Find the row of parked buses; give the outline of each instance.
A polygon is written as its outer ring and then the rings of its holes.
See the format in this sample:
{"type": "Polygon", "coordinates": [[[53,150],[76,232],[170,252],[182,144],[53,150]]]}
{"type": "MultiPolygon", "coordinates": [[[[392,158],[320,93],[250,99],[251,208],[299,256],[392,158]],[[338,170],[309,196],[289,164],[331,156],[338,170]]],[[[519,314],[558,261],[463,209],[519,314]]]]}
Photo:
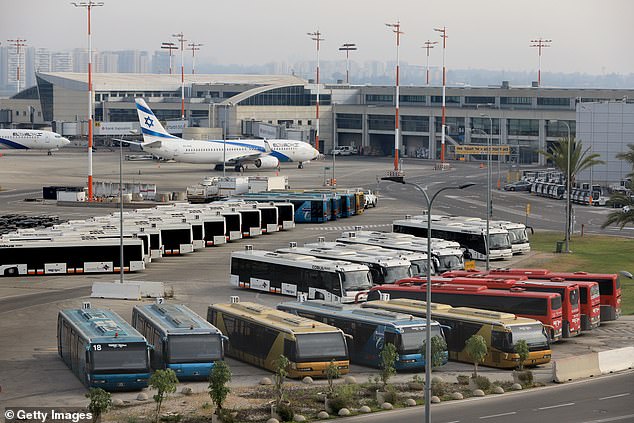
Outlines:
{"type": "Polygon", "coordinates": [[[100,273],[120,272],[122,265],[125,272],[142,271],[151,261],[167,255],[173,256],[187,254],[196,250],[240,239],[292,229],[294,225],[294,207],[292,203],[266,203],[246,202],[241,200],[192,205],[181,203],[123,212],[81,220],[70,221],[44,229],[22,229],[0,236],[0,276],[100,273]],[[123,245],[123,263],[121,263],[121,245],[123,245]]]}
{"type": "MultiPolygon", "coordinates": [[[[373,301],[353,306],[321,301],[296,301],[280,303],[277,308],[241,301],[233,296],[231,302],[209,305],[206,321],[184,305],[170,304],[148,304],[134,306],[131,325],[111,310],[93,309],[86,302],[83,308],[62,310],[58,315],[58,353],[65,363],[87,387],[99,387],[108,391],[141,389],[147,386],[152,370],[171,368],[180,380],[206,380],[217,361],[227,356],[274,372],[277,359],[282,354],[290,361],[288,373],[291,378],[325,377],[327,367],[334,363],[342,375],[349,373],[351,363],[377,368],[382,366],[381,352],[386,344],[393,344],[398,352],[394,367],[397,371],[425,369],[426,361],[423,351],[426,332],[425,302],[401,299],[373,301]]],[[[431,303],[430,337],[442,337],[447,345],[441,365],[450,360],[472,362],[465,350],[465,344],[470,335],[479,334],[485,339],[489,352],[482,365],[505,369],[515,368],[519,363],[519,355],[514,351],[518,340],[526,340],[530,353],[526,365],[533,366],[549,362],[551,357],[549,338],[543,324],[538,321],[509,314],[431,303]]]]}

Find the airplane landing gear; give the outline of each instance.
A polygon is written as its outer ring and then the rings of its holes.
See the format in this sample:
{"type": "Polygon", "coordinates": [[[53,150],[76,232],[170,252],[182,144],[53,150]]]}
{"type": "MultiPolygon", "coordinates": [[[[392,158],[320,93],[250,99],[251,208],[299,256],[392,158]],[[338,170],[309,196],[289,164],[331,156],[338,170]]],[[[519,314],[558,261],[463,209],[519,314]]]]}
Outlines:
{"type": "Polygon", "coordinates": [[[304,163],[300,162],[298,164],[298,169],[303,169],[303,164],[304,163]]]}

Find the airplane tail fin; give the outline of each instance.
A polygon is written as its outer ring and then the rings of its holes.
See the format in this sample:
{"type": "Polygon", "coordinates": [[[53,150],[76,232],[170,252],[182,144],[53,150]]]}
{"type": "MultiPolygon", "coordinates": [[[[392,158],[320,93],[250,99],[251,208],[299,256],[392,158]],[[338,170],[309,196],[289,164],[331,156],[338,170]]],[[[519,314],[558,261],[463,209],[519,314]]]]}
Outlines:
{"type": "Polygon", "coordinates": [[[178,139],[178,138],[168,133],[153,112],[142,98],[137,98],[135,101],[140,125],[144,140],[145,143],[149,143],[159,141],[166,139],[178,139]]]}

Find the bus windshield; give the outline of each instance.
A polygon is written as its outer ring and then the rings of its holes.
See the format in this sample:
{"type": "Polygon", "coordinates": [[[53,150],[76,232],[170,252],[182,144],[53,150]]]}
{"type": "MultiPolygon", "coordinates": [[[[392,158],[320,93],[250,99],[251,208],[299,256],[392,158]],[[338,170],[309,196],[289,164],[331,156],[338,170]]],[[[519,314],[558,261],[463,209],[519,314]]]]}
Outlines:
{"type": "Polygon", "coordinates": [[[141,372],[148,372],[148,357],[146,343],[115,343],[91,344],[91,358],[92,368],[95,373],[118,373],[122,372],[129,373],[136,371],[141,372]]]}
{"type": "Polygon", "coordinates": [[[497,234],[490,234],[489,239],[490,237],[490,249],[506,249],[510,248],[510,242],[508,234],[502,233],[497,234]]]}
{"type": "MultiPolygon", "coordinates": [[[[400,341],[397,349],[399,353],[404,354],[421,352],[425,339],[425,326],[412,328],[403,328],[403,331],[400,335],[400,341]]],[[[438,325],[433,325],[431,328],[431,337],[438,336],[442,338],[442,334],[438,325]]]]}
{"type": "Polygon", "coordinates": [[[172,335],[168,337],[169,353],[169,363],[187,363],[212,362],[222,358],[222,347],[221,338],[217,335],[172,335]]]}
{"type": "Polygon", "coordinates": [[[592,285],[590,289],[590,298],[592,299],[600,297],[600,293],[599,286],[597,285],[592,285]]]}
{"type": "Polygon", "coordinates": [[[536,324],[516,325],[511,326],[512,342],[514,346],[519,340],[525,340],[530,350],[531,350],[548,345],[548,339],[541,323],[534,323],[536,324]]]}
{"type": "Polygon", "coordinates": [[[297,334],[296,338],[297,352],[297,362],[316,361],[323,361],[347,359],[347,351],[345,341],[342,332],[331,332],[329,333],[297,334]]]}
{"type": "Polygon", "coordinates": [[[510,229],[508,230],[510,239],[512,244],[520,244],[525,243],[529,241],[528,238],[527,233],[525,228],[519,228],[517,229],[510,229]]]}
{"type": "Polygon", "coordinates": [[[576,288],[570,291],[570,300],[572,308],[573,309],[578,309],[579,305],[579,290],[580,289],[576,288]]]}
{"type": "Polygon", "coordinates": [[[384,277],[385,283],[393,283],[398,280],[406,278],[412,276],[410,270],[410,266],[393,266],[384,268],[385,273],[384,277]]]}
{"type": "Polygon", "coordinates": [[[551,307],[553,311],[562,309],[562,305],[561,296],[558,295],[557,297],[552,299],[551,302],[551,307]]]}
{"type": "Polygon", "coordinates": [[[371,288],[372,284],[370,280],[370,272],[361,270],[359,271],[342,272],[343,280],[343,285],[344,291],[354,291],[367,290],[371,288]]]}
{"type": "Polygon", "coordinates": [[[427,271],[427,261],[425,260],[413,260],[415,261],[411,261],[411,266],[412,276],[419,276],[426,275],[427,271]]]}
{"type": "Polygon", "coordinates": [[[463,265],[461,257],[456,255],[447,255],[443,256],[438,256],[439,269],[447,269],[449,270],[462,269],[463,265]]]}

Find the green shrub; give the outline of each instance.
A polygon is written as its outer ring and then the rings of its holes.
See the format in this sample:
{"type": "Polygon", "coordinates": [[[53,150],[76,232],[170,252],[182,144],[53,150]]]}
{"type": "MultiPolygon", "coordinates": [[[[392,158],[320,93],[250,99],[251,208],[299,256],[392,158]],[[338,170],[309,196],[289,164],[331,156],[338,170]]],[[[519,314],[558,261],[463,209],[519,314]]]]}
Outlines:
{"type": "Polygon", "coordinates": [[[220,409],[218,415],[220,420],[224,423],[234,423],[236,420],[233,413],[228,409],[220,409]]]}
{"type": "Polygon", "coordinates": [[[397,404],[398,400],[398,394],[394,388],[395,387],[389,386],[388,386],[386,391],[384,395],[384,400],[389,403],[394,405],[397,404]]]}
{"type": "Polygon", "coordinates": [[[332,409],[334,414],[338,413],[340,409],[344,408],[348,408],[349,404],[348,399],[342,396],[335,396],[332,398],[328,399],[328,403],[330,408],[332,409]]]}
{"type": "Polygon", "coordinates": [[[282,422],[288,422],[293,420],[294,415],[294,411],[292,407],[289,403],[281,402],[283,403],[278,404],[276,408],[276,411],[282,422]]]}
{"type": "Polygon", "coordinates": [[[446,393],[446,387],[444,383],[445,382],[440,382],[432,381],[431,388],[432,395],[435,396],[441,397],[445,395],[446,393]]]}
{"type": "Polygon", "coordinates": [[[525,386],[532,386],[533,384],[533,375],[532,371],[528,370],[523,370],[525,371],[518,372],[518,378],[522,385],[525,386]]]}
{"type": "Polygon", "coordinates": [[[458,375],[457,377],[457,381],[459,385],[468,385],[469,383],[469,376],[465,375],[458,375]]]}
{"type": "Polygon", "coordinates": [[[490,390],[491,386],[491,382],[487,377],[483,376],[478,376],[475,378],[475,382],[479,389],[480,389],[486,392],[486,391],[490,390]]]}

